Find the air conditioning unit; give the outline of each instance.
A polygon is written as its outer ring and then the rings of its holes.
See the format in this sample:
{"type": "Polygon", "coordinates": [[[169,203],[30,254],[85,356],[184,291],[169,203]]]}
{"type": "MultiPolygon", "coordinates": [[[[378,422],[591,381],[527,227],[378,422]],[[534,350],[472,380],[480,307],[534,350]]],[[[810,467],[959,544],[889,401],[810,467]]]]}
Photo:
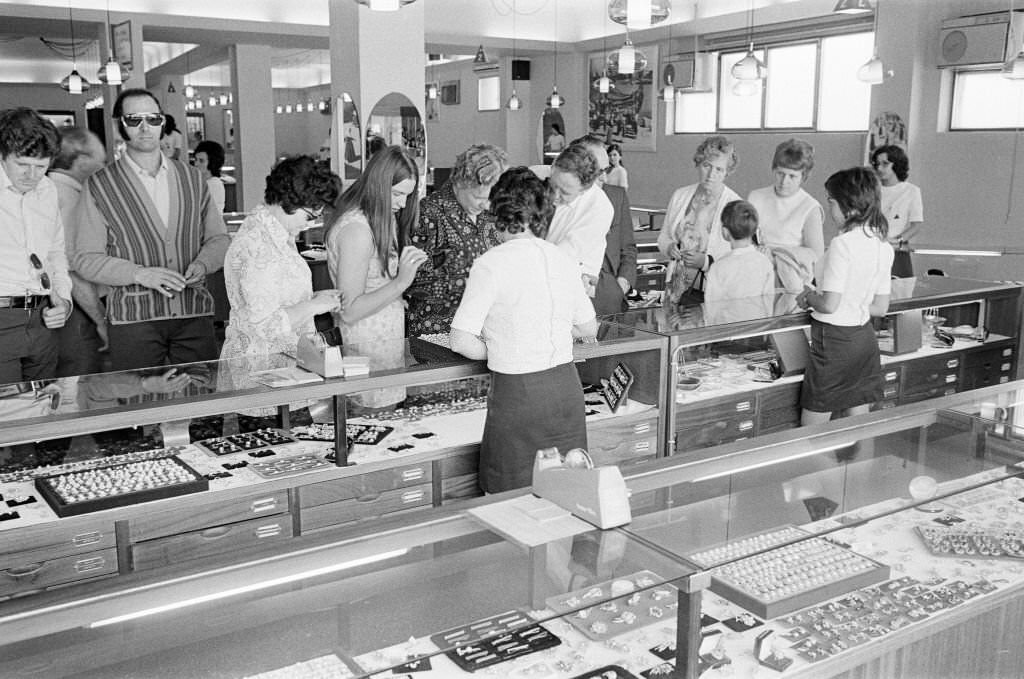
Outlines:
{"type": "Polygon", "coordinates": [[[496,62],[488,62],[474,65],[473,70],[474,73],[481,77],[496,74],[500,71],[500,63],[496,62]]]}
{"type": "Polygon", "coordinates": [[[666,58],[662,65],[659,88],[672,84],[678,89],[685,91],[711,91],[714,78],[714,60],[710,54],[698,53],[692,53],[672,55],[666,58]]]}
{"type": "Polygon", "coordinates": [[[1024,11],[1014,11],[1011,20],[1009,12],[1000,12],[969,16],[946,20],[941,23],[937,66],[944,68],[1000,64],[1016,56],[1021,50],[1024,43],[1024,11]]]}

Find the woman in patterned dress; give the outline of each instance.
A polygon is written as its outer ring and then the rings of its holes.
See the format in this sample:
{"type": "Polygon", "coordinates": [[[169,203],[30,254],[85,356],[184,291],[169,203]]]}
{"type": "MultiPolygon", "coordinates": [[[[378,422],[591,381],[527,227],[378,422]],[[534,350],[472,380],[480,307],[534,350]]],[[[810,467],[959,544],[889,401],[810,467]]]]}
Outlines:
{"type": "Polygon", "coordinates": [[[458,156],[449,181],[426,198],[421,204],[419,219],[411,234],[411,242],[424,250],[428,257],[408,291],[407,334],[413,336],[449,333],[452,318],[462,298],[470,268],[477,257],[497,244],[494,217],[488,211],[490,190],[508,164],[507,153],[498,147],[483,144],[472,146],[458,156]]]}
{"type": "MultiPolygon", "coordinates": [[[[405,245],[405,237],[417,219],[419,174],[415,161],[400,146],[390,146],[373,155],[362,174],[338,199],[326,236],[329,274],[341,292],[346,304],[342,310],[335,312],[335,320],[341,331],[345,354],[369,357],[371,371],[404,367],[405,314],[402,297],[427,257],[419,247],[405,245]]],[[[354,395],[349,400],[356,406],[368,410],[389,408],[405,399],[405,389],[401,387],[373,390],[354,395]]]]}

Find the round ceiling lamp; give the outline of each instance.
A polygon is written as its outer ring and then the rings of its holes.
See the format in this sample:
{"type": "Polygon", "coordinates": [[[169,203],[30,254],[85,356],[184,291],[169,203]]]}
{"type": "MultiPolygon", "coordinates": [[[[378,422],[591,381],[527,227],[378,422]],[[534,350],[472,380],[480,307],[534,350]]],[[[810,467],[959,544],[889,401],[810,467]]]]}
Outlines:
{"type": "Polygon", "coordinates": [[[630,29],[645,29],[664,21],[668,18],[671,12],[671,0],[611,0],[608,4],[608,16],[613,21],[625,26],[630,29]]]}
{"type": "Polygon", "coordinates": [[[355,0],[357,4],[363,5],[374,11],[397,11],[400,7],[411,4],[416,0],[355,0]]]}
{"type": "Polygon", "coordinates": [[[644,70],[647,66],[648,60],[645,54],[641,51],[635,48],[631,40],[627,37],[622,47],[610,53],[607,59],[607,63],[608,71],[614,75],[619,74],[630,75],[644,70]]]}
{"type": "Polygon", "coordinates": [[[557,86],[556,84],[553,88],[552,92],[545,100],[546,106],[553,109],[557,109],[565,105],[566,99],[558,93],[557,86]]]}
{"type": "Polygon", "coordinates": [[[71,39],[71,48],[73,67],[70,73],[61,80],[59,84],[62,89],[71,94],[76,95],[88,91],[91,85],[85,78],[81,76],[77,69],[77,55],[75,49],[74,27],[72,9],[69,2],[69,23],[71,39]]]}

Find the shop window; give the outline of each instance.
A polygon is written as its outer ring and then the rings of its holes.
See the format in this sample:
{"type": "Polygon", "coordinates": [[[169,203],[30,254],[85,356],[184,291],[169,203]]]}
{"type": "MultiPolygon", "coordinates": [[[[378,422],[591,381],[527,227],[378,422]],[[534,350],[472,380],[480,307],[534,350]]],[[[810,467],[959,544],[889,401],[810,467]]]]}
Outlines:
{"type": "Polygon", "coordinates": [[[959,71],[954,73],[953,96],[950,125],[950,130],[1009,129],[1016,129],[1024,127],[1024,82],[1003,77],[997,69],[989,71],[959,71]]]}

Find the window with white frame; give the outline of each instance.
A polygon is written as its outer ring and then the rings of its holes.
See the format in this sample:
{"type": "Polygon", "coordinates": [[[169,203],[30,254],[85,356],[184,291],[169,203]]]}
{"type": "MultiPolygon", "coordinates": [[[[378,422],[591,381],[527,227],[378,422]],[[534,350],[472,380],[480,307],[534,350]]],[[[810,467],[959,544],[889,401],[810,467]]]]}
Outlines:
{"type": "Polygon", "coordinates": [[[950,130],[1007,129],[1016,129],[1024,127],[1024,81],[1004,78],[998,69],[981,71],[958,71],[953,74],[954,78],[950,125],[950,130]]]}
{"type": "Polygon", "coordinates": [[[791,129],[829,131],[860,131],[869,129],[871,87],[856,78],[857,70],[871,57],[874,40],[871,31],[826,37],[797,43],[766,46],[754,52],[767,65],[768,75],[764,81],[742,82],[732,77],[731,70],[734,64],[745,56],[746,50],[716,53],[711,56],[718,62],[718,73],[710,91],[701,92],[680,90],[673,104],[674,128],[675,133],[705,133],[720,130],[770,130],[791,129]]]}

